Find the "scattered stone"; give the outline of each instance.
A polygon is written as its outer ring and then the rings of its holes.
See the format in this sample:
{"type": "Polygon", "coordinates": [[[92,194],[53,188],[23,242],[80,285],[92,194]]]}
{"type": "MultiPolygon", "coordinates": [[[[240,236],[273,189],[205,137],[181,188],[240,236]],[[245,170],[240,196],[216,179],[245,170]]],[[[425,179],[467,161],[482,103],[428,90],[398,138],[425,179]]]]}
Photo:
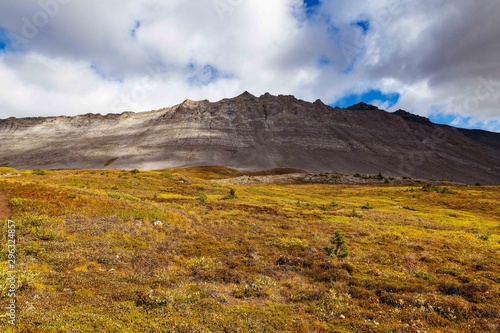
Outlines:
{"type": "Polygon", "coordinates": [[[27,312],[34,311],[35,309],[35,308],[32,303],[28,302],[25,302],[25,306],[23,310],[27,312]]]}
{"type": "Polygon", "coordinates": [[[189,185],[192,183],[190,179],[181,177],[178,180],[179,182],[189,185]]]}
{"type": "Polygon", "coordinates": [[[23,175],[19,174],[5,173],[6,174],[2,174],[1,173],[0,178],[17,177],[21,177],[23,175]]]}

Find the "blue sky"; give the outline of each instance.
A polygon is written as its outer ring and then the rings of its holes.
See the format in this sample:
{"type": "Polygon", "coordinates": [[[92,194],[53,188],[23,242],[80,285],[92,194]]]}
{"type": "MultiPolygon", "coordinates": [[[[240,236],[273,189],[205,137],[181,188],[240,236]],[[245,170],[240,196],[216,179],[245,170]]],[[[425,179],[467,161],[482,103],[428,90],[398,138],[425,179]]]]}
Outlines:
{"type": "Polygon", "coordinates": [[[304,5],[305,3],[306,8],[310,9],[316,7],[320,5],[320,0],[304,0],[304,5]]]}
{"type": "Polygon", "coordinates": [[[333,106],[337,106],[343,108],[345,108],[358,103],[363,102],[374,105],[386,110],[391,108],[396,105],[399,100],[400,96],[398,93],[384,93],[379,90],[371,90],[361,94],[351,94],[344,97],[331,104],[333,106]]]}
{"type": "Polygon", "coordinates": [[[433,122],[437,124],[450,124],[458,119],[458,118],[456,115],[450,114],[434,113],[429,116],[429,119],[433,122]]]}
{"type": "Polygon", "coordinates": [[[364,34],[367,34],[369,32],[370,26],[370,21],[366,20],[357,21],[357,22],[354,24],[362,29],[364,34]]]}
{"type": "Polygon", "coordinates": [[[8,40],[5,29],[2,29],[0,26],[0,51],[5,50],[7,46],[8,40]]]}
{"type": "Polygon", "coordinates": [[[153,110],[180,103],[185,99],[214,101],[238,95],[245,90],[258,96],[265,93],[292,95],[311,102],[319,98],[326,104],[345,107],[363,101],[393,112],[400,108],[443,124],[500,131],[500,59],[500,42],[497,37],[500,30],[500,1],[489,1],[480,6],[468,1],[400,0],[338,0],[332,1],[262,0],[244,1],[218,0],[203,2],[149,0],[145,2],[129,0],[103,2],[98,0],[78,1],[49,0],[43,1],[0,1],[0,118],[32,116],[66,115],[153,110]]]}

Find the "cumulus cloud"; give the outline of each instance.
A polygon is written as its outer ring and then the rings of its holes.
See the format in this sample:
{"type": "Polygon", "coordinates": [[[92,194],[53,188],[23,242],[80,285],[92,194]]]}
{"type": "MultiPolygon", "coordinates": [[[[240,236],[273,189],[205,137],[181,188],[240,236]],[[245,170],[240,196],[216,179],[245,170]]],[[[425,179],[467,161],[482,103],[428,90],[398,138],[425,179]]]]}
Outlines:
{"type": "MultiPolygon", "coordinates": [[[[452,115],[456,125],[500,131],[498,101],[500,94],[499,54],[500,50],[500,22],[496,18],[500,13],[500,2],[492,0],[483,0],[475,3],[465,0],[418,1],[400,0],[363,1],[359,0],[313,1],[314,6],[308,6],[301,0],[214,0],[199,2],[183,0],[154,0],[136,1],[128,0],[90,1],[60,0],[16,1],[8,0],[0,2],[0,118],[15,116],[71,115],[91,112],[100,113],[157,109],[179,103],[186,98],[215,100],[236,95],[246,90],[258,95],[263,93],[290,94],[309,101],[321,98],[325,103],[332,104],[348,95],[362,95],[371,90],[400,95],[400,99],[390,110],[403,108],[411,112],[427,116],[442,114],[452,115]]],[[[395,103],[376,99],[375,104],[387,107],[395,103]]]]}

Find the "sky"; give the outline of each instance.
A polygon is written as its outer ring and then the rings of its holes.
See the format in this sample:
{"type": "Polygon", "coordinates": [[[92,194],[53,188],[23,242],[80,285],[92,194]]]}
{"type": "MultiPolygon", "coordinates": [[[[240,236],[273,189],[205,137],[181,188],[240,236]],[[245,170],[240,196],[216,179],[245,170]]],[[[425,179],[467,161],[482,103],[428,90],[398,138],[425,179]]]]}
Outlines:
{"type": "Polygon", "coordinates": [[[36,116],[48,116],[156,110],[180,103],[186,99],[216,101],[248,91],[257,96],[265,93],[289,95],[311,102],[320,99],[327,105],[345,107],[363,101],[389,111],[403,109],[440,123],[467,128],[476,128],[500,132],[500,0],[376,0],[206,0],[202,1],[174,0],[28,0],[1,0],[0,5],[0,118],[36,116]]]}

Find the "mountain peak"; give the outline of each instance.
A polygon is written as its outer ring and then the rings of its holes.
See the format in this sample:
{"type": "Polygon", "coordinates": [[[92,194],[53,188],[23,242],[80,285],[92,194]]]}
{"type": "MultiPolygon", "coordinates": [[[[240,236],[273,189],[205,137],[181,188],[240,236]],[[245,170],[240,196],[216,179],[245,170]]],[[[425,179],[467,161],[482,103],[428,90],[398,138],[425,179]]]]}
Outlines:
{"type": "Polygon", "coordinates": [[[247,91],[244,91],[243,93],[236,97],[237,98],[255,98],[257,97],[247,91]]]}
{"type": "Polygon", "coordinates": [[[321,99],[317,99],[313,104],[319,106],[326,106],[321,99]]]}
{"type": "Polygon", "coordinates": [[[346,108],[349,110],[361,110],[365,111],[375,110],[379,110],[379,108],[373,105],[362,102],[361,102],[346,108]]]}
{"type": "Polygon", "coordinates": [[[197,107],[201,104],[205,104],[210,102],[209,101],[205,99],[205,100],[194,101],[194,100],[187,99],[181,103],[180,106],[184,107],[188,107],[194,108],[192,107],[197,107]]]}
{"type": "Polygon", "coordinates": [[[187,100],[177,106],[148,112],[106,116],[88,115],[69,117],[0,120],[0,164],[20,169],[102,168],[133,169],[163,169],[171,167],[206,165],[220,165],[246,170],[263,170],[275,168],[294,168],[314,172],[327,172],[376,174],[381,171],[384,175],[403,176],[426,179],[447,179],[468,183],[499,184],[500,180],[498,169],[500,162],[500,133],[473,132],[466,130],[457,131],[451,127],[438,127],[444,131],[436,134],[428,119],[400,110],[394,113],[388,113],[366,103],[359,103],[347,109],[331,109],[318,100],[312,103],[298,99],[293,96],[265,94],[258,99],[247,91],[239,96],[214,102],[187,100]],[[409,163],[407,156],[419,156],[423,151],[426,158],[417,165],[409,163]]]}
{"type": "Polygon", "coordinates": [[[406,120],[416,122],[422,124],[430,124],[432,123],[428,118],[413,114],[404,110],[400,109],[396,111],[395,110],[394,114],[397,115],[406,120]]]}

